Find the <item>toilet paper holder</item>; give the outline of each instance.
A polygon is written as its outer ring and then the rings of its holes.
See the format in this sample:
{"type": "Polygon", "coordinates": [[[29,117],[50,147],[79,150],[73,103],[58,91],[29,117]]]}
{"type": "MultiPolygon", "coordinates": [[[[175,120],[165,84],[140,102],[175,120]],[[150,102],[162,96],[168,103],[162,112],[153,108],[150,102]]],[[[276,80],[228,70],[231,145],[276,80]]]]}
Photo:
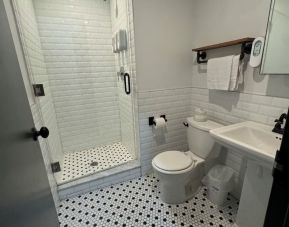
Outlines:
{"type": "MultiPolygon", "coordinates": [[[[149,126],[156,125],[155,120],[154,121],[155,117],[151,116],[153,117],[150,117],[148,118],[149,122],[149,126]]],[[[160,115],[161,118],[164,118],[165,122],[167,122],[166,115],[160,115]]]]}

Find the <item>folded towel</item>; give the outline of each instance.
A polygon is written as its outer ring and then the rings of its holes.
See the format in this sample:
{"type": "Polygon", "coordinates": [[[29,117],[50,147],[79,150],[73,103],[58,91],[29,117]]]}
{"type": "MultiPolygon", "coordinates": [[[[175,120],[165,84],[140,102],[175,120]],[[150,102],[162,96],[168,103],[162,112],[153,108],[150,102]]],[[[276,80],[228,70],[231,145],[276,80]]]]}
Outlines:
{"type": "Polygon", "coordinates": [[[243,64],[240,64],[240,55],[232,55],[224,57],[211,59],[208,61],[207,78],[208,89],[234,91],[238,90],[239,85],[243,83],[243,74],[241,73],[241,69],[243,66],[243,64]]]}
{"type": "Polygon", "coordinates": [[[232,68],[232,64],[234,56],[235,55],[231,55],[229,56],[218,58],[213,58],[208,60],[207,73],[207,83],[208,89],[225,90],[229,91],[230,85],[232,68]]]}
{"type": "Polygon", "coordinates": [[[232,91],[236,91],[238,89],[239,81],[239,74],[240,68],[239,70],[240,63],[239,65],[240,61],[240,55],[235,55],[234,57],[233,55],[232,63],[232,67],[230,81],[229,90],[232,91]]]}

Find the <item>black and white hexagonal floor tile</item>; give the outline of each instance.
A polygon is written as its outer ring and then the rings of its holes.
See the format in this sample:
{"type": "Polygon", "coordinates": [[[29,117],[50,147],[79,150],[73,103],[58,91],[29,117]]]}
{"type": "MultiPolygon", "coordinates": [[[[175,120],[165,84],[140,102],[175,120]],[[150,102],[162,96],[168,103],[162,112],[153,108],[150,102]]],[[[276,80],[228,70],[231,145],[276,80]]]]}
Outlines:
{"type": "Polygon", "coordinates": [[[219,207],[209,201],[206,196],[207,189],[203,186],[196,195],[191,200],[179,205],[171,205],[163,203],[159,197],[160,194],[158,184],[158,180],[153,176],[147,176],[101,189],[73,198],[65,200],[61,204],[59,212],[59,219],[61,227],[67,226],[72,227],[91,226],[101,226],[105,227],[116,226],[130,227],[143,226],[169,227],[190,226],[214,226],[218,227],[233,226],[236,216],[238,205],[238,200],[229,195],[226,202],[223,207],[219,207]]]}

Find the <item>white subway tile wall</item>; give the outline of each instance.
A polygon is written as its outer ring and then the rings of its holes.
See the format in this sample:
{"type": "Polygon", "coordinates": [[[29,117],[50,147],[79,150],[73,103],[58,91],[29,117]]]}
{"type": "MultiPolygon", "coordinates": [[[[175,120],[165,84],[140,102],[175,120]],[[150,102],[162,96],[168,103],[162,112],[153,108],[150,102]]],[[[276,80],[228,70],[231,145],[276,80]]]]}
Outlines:
{"type": "MultiPolygon", "coordinates": [[[[204,88],[192,88],[191,103],[191,113],[197,107],[203,108],[207,111],[210,118],[225,124],[230,124],[245,121],[253,121],[273,126],[275,124],[274,120],[279,117],[282,113],[287,111],[289,104],[289,99],[267,96],[263,95],[249,94],[238,92],[227,92],[211,90],[204,88]]],[[[234,169],[235,171],[235,178],[236,186],[234,190],[234,195],[239,197],[241,193],[243,179],[244,177],[244,172],[247,159],[242,155],[236,151],[230,149],[229,152],[223,151],[220,158],[220,162],[234,169]]]]}
{"type": "MultiPolygon", "coordinates": [[[[116,0],[110,0],[110,9],[112,28],[112,34],[114,34],[121,29],[127,30],[128,50],[115,54],[113,60],[114,72],[113,76],[116,81],[118,97],[117,102],[118,100],[120,119],[121,142],[127,149],[134,160],[139,156],[137,148],[138,138],[137,136],[138,132],[134,131],[138,128],[137,119],[137,111],[134,109],[137,108],[136,77],[135,54],[132,2],[131,0],[117,0],[117,18],[116,15],[116,0]],[[117,73],[120,69],[121,65],[130,75],[131,79],[132,94],[127,95],[124,90],[124,82],[119,78],[117,78],[117,73]]],[[[83,193],[96,188],[102,187],[120,182],[140,176],[140,166],[139,161],[132,161],[121,166],[101,172],[96,175],[88,176],[74,182],[59,187],[60,198],[62,199],[83,193]]]]}
{"type": "MultiPolygon", "coordinates": [[[[154,156],[163,151],[168,150],[184,150],[188,149],[187,144],[186,131],[182,124],[186,117],[192,116],[196,107],[204,108],[207,111],[210,118],[217,121],[225,124],[236,123],[250,120],[274,126],[274,119],[278,117],[281,113],[286,112],[289,105],[289,99],[260,95],[248,94],[235,92],[210,91],[205,88],[181,88],[179,89],[170,89],[159,91],[138,92],[140,139],[141,162],[142,174],[150,173],[152,170],[151,162],[154,156]],[[158,116],[161,114],[166,114],[168,119],[167,126],[167,133],[160,141],[154,136],[152,127],[148,126],[148,116],[158,116]]],[[[233,193],[236,197],[240,197],[246,162],[244,156],[237,152],[232,150],[223,149],[218,161],[233,168],[235,172],[235,178],[236,186],[233,193]]]]}
{"type": "Polygon", "coordinates": [[[96,0],[76,0],[72,2],[68,0],[36,0],[34,3],[40,36],[52,94],[54,102],[57,120],[64,152],[70,152],[82,150],[118,142],[121,140],[120,129],[120,120],[114,57],[111,46],[112,28],[110,13],[110,1],[96,0]]]}
{"type": "Polygon", "coordinates": [[[128,46],[127,50],[115,54],[115,69],[117,73],[120,69],[120,67],[124,67],[125,72],[129,72],[131,79],[132,93],[129,95],[126,94],[124,88],[124,83],[122,79],[118,77],[117,83],[118,91],[119,97],[118,95],[120,113],[121,131],[121,140],[133,157],[135,158],[137,157],[137,153],[135,144],[136,140],[135,131],[135,118],[134,105],[132,105],[136,103],[136,72],[135,51],[134,34],[132,0],[111,0],[111,9],[112,31],[114,35],[121,29],[126,31],[127,33],[128,46]]]}
{"type": "Polygon", "coordinates": [[[95,175],[88,176],[72,182],[64,185],[59,186],[59,196],[61,200],[62,200],[83,194],[96,189],[105,187],[122,182],[140,177],[141,173],[139,163],[135,160],[124,165],[113,168],[95,175]]]}
{"type": "Polygon", "coordinates": [[[140,141],[141,162],[142,174],[146,174],[152,171],[151,160],[152,162],[153,157],[163,151],[170,150],[180,150],[185,151],[188,149],[186,133],[186,128],[183,124],[187,117],[191,116],[191,100],[190,102],[191,94],[191,88],[182,88],[178,89],[172,89],[156,91],[140,92],[138,93],[139,113],[140,141]],[[152,126],[148,126],[148,118],[151,116],[159,117],[161,114],[165,114],[167,119],[167,133],[162,136],[155,137],[152,126]]]}
{"type": "MultiPolygon", "coordinates": [[[[56,204],[58,204],[59,199],[58,199],[56,183],[50,167],[51,162],[56,161],[62,162],[63,154],[57,126],[55,112],[49,86],[48,78],[45,66],[43,53],[42,52],[41,45],[36,22],[32,0],[16,0],[14,5],[17,22],[19,26],[19,32],[23,48],[23,51],[27,68],[21,70],[27,70],[29,73],[29,80],[33,83],[43,83],[45,90],[45,97],[33,98],[30,97],[29,101],[35,125],[37,129],[43,126],[49,127],[50,135],[46,141],[39,137],[39,141],[41,148],[53,196],[56,204]],[[48,153],[50,149],[51,153],[48,153]],[[41,110],[41,114],[39,110],[41,110]]],[[[32,87],[26,85],[26,90],[28,95],[31,94],[32,87]]]]}
{"type": "MultiPolygon", "coordinates": [[[[186,133],[186,128],[183,124],[187,117],[192,115],[191,112],[191,88],[182,88],[178,89],[172,89],[156,91],[139,92],[138,95],[139,110],[140,144],[140,148],[141,174],[144,175],[151,172],[152,170],[151,162],[153,157],[163,151],[168,150],[181,150],[185,151],[188,149],[186,133]],[[148,117],[161,115],[165,113],[168,120],[167,125],[167,132],[163,138],[155,137],[151,126],[148,125],[148,117]]],[[[67,188],[60,188],[60,197],[63,199],[71,197],[93,189],[89,188],[90,183],[82,183],[81,190],[75,184],[67,188]]],[[[122,179],[115,177],[109,178],[107,185],[113,184],[121,181],[126,178],[126,174],[124,174],[122,179]]],[[[135,175],[129,174],[129,178],[135,175]]],[[[129,167],[129,163],[125,165],[129,167]]],[[[104,182],[107,182],[106,178],[104,182]]],[[[95,183],[100,185],[100,183],[95,183]]]]}
{"type": "Polygon", "coordinates": [[[207,110],[210,117],[226,123],[237,123],[242,121],[246,121],[250,120],[269,125],[274,126],[274,119],[278,118],[283,112],[287,112],[289,104],[289,99],[283,98],[273,97],[262,95],[249,94],[236,92],[226,92],[210,90],[203,88],[192,88],[192,92],[191,101],[192,111],[197,107],[201,107],[207,110]]]}

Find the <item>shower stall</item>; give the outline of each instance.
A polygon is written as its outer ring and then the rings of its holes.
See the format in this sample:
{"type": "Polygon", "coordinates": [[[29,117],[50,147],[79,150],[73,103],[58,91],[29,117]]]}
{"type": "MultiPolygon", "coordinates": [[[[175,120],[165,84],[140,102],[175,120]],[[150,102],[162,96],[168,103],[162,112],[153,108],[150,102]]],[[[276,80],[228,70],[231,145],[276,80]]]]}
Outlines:
{"type": "Polygon", "coordinates": [[[135,128],[136,123],[135,110],[135,69],[132,0],[12,0],[15,17],[27,74],[23,73],[23,78],[35,124],[37,129],[45,125],[50,131],[49,137],[45,140],[41,138],[39,140],[44,158],[51,162],[57,184],[61,185],[89,175],[97,173],[138,159],[135,128]],[[125,32],[126,49],[120,51],[113,51],[113,38],[120,30],[125,32]],[[119,72],[121,68],[130,80],[126,80],[119,72]],[[132,89],[130,93],[126,90],[128,86],[132,89]]]}

